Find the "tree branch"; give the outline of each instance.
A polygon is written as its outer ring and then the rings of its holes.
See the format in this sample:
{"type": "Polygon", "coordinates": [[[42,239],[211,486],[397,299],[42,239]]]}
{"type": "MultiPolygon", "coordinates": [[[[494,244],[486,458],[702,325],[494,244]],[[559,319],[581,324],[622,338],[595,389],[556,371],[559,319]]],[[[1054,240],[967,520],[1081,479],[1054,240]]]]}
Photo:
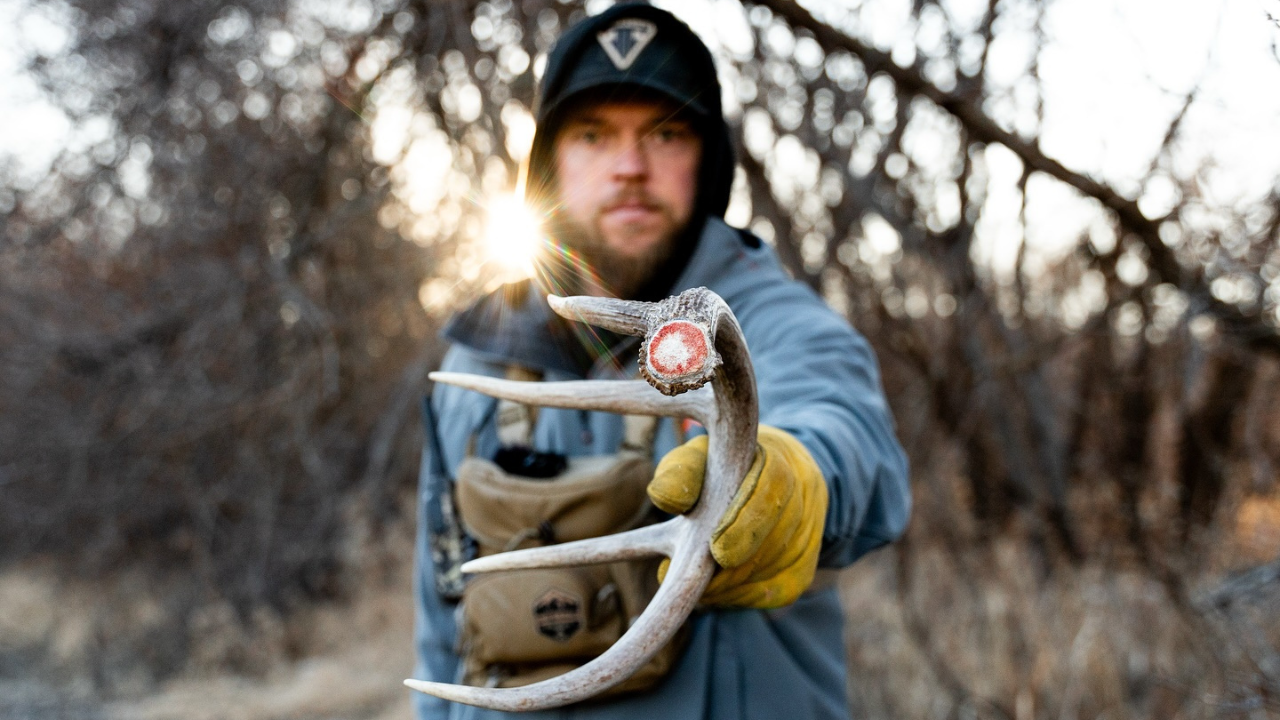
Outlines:
{"type": "Polygon", "coordinates": [[[925,79],[922,60],[907,68],[896,65],[890,55],[828,25],[791,0],[751,0],[767,8],[794,27],[806,30],[828,51],[836,49],[855,54],[865,65],[869,75],[882,73],[891,78],[901,91],[927,98],[959,120],[964,126],[971,140],[1002,144],[1017,154],[1028,168],[1044,173],[1095,199],[1115,214],[1124,230],[1138,237],[1148,252],[1150,266],[1162,280],[1174,284],[1197,299],[1204,310],[1219,318],[1228,329],[1252,348],[1280,354],[1280,337],[1263,319],[1259,311],[1245,312],[1212,296],[1201,274],[1183,267],[1172,251],[1159,237],[1159,227],[1165,218],[1153,220],[1142,214],[1136,201],[1125,198],[1112,188],[1066,167],[1043,153],[1037,145],[1003,128],[981,109],[981,95],[947,93],[925,79]]]}

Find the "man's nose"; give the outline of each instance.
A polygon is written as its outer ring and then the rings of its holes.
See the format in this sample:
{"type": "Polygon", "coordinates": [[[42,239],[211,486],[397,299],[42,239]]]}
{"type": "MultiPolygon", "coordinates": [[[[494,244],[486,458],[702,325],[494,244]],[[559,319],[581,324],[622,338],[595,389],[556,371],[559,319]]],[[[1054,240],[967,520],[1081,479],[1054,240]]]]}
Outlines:
{"type": "Polygon", "coordinates": [[[647,176],[649,165],[649,158],[641,140],[637,138],[623,144],[614,159],[613,168],[615,177],[622,179],[635,179],[647,176]]]}

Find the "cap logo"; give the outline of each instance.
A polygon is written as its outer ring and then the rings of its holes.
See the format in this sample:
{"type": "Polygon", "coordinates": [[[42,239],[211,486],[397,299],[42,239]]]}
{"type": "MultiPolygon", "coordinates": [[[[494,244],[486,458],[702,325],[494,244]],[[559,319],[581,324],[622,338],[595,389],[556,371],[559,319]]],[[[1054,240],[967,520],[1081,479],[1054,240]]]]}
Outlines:
{"type": "Polygon", "coordinates": [[[599,33],[597,38],[611,61],[618,70],[624,71],[631,67],[640,54],[656,35],[657,29],[655,24],[646,20],[630,18],[620,20],[607,29],[599,33]]]}

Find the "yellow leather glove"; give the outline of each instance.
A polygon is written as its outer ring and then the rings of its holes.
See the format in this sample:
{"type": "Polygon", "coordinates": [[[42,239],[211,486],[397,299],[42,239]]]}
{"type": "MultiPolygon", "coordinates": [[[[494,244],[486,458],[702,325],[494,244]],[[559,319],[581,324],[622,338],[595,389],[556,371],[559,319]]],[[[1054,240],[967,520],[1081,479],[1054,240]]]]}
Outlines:
{"type": "MultiPolygon", "coordinates": [[[[722,517],[711,539],[711,553],[722,568],[714,575],[702,598],[702,604],[726,607],[777,608],[792,603],[813,583],[828,503],[827,487],[822,473],[804,446],[787,432],[761,424],[755,459],[726,514],[722,517]]],[[[700,496],[706,466],[708,438],[702,435],[669,452],[661,461],[647,490],[656,507],[673,514],[683,514],[692,508],[700,496]]],[[[658,578],[664,580],[669,561],[662,562],[658,578]]]]}

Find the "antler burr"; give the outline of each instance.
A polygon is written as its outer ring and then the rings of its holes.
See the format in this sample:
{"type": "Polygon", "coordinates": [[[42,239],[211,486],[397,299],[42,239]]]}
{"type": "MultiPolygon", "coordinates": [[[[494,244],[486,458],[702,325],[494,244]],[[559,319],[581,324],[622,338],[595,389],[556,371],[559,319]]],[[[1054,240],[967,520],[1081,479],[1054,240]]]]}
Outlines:
{"type": "Polygon", "coordinates": [[[518,382],[458,373],[432,373],[432,380],[523,403],[566,408],[693,418],[706,427],[709,437],[707,468],[700,500],[690,512],[659,524],[604,537],[493,555],[466,563],[461,569],[469,573],[568,566],[665,556],[671,559],[666,578],[644,612],[614,645],[592,661],[555,678],[517,688],[484,688],[405,679],[410,688],[449,700],[502,711],[531,711],[562,706],[592,697],[629,678],[655,655],[673,636],[696,605],[717,566],[710,552],[710,538],[754,460],[758,415],[754,374],[745,340],[735,317],[721,298],[707,288],[697,288],[657,303],[587,297],[549,298],[551,306],[561,316],[644,338],[640,352],[640,368],[645,381],[518,382]]]}

